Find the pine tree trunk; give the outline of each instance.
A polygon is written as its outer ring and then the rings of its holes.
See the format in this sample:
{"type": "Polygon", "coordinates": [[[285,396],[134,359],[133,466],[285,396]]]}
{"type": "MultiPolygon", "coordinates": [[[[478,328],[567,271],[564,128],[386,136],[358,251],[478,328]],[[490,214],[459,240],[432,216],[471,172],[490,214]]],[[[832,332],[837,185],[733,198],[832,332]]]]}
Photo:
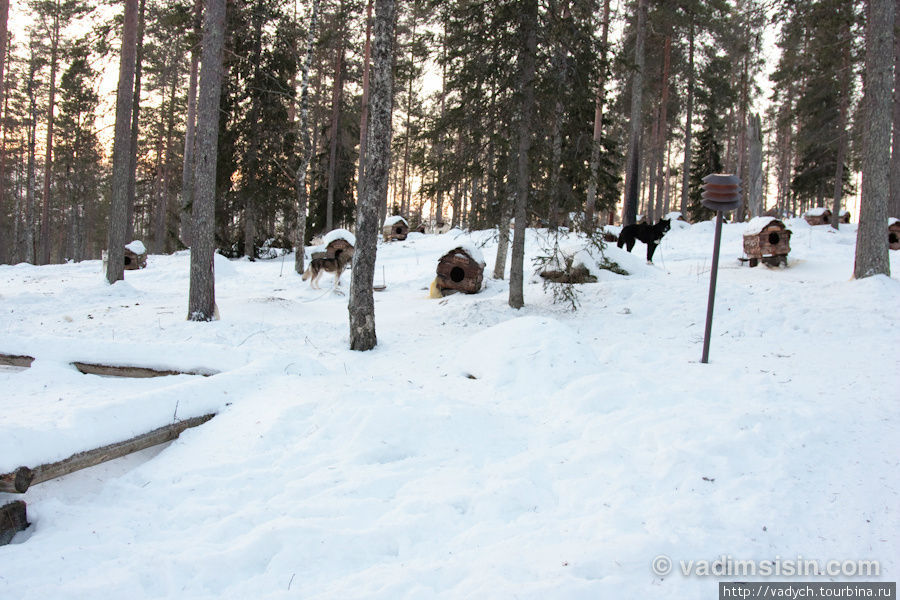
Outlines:
{"type": "Polygon", "coordinates": [[[216,318],[214,280],[214,246],[216,167],[218,136],[226,9],[226,0],[206,0],[206,9],[204,18],[201,65],[198,100],[197,141],[194,182],[193,229],[188,319],[195,321],[209,321],[216,318]]]}
{"type": "MultiPolygon", "coordinates": [[[[344,41],[343,26],[341,26],[340,36],[338,44],[338,49],[335,66],[334,84],[332,98],[332,110],[331,129],[326,206],[326,231],[331,231],[334,226],[333,219],[334,201],[337,167],[337,149],[338,145],[343,85],[344,41]]],[[[339,13],[343,15],[343,0],[340,5],[339,13]]]]}
{"type": "Polygon", "coordinates": [[[832,215],[830,224],[835,229],[839,229],[840,217],[844,180],[844,163],[846,158],[847,144],[847,127],[850,99],[850,77],[852,77],[850,23],[844,24],[841,31],[843,48],[842,49],[841,90],[841,97],[839,111],[838,133],[839,137],[835,168],[835,178],[833,190],[832,215]]]}
{"type": "Polygon", "coordinates": [[[56,0],[55,9],[53,15],[53,25],[50,42],[50,75],[46,135],[45,155],[43,185],[43,196],[40,241],[40,253],[39,264],[48,264],[50,260],[51,245],[50,238],[51,229],[50,218],[51,190],[52,156],[55,109],[56,80],[59,58],[60,16],[60,0],[56,0]]]}
{"type": "Polygon", "coordinates": [[[140,99],[142,80],[143,44],[145,25],[145,0],[141,0],[139,5],[134,82],[134,93],[132,101],[131,124],[131,146],[128,170],[127,199],[126,207],[127,213],[126,221],[127,227],[126,240],[129,242],[135,238],[134,210],[136,203],[136,173],[139,133],[140,99]]]}
{"type": "MultiPolygon", "coordinates": [[[[900,35],[895,34],[894,43],[894,86],[893,109],[893,132],[890,175],[891,197],[888,212],[888,216],[900,219],[900,35]]],[[[895,22],[900,12],[900,0],[895,0],[895,22]]]]}
{"type": "Polygon", "coordinates": [[[126,243],[127,225],[127,191],[131,146],[131,115],[134,86],[136,43],[138,23],[138,0],[126,0],[122,45],[120,57],[119,76],[116,106],[116,117],[114,133],[112,186],[108,236],[107,240],[108,256],[106,279],[111,284],[124,279],[124,247],[126,243]]]}
{"type": "MultiPolygon", "coordinates": [[[[4,208],[4,200],[7,190],[5,179],[6,175],[5,167],[6,157],[6,127],[5,118],[8,106],[6,90],[6,63],[8,43],[8,24],[9,0],[0,0],[0,132],[2,132],[2,144],[0,144],[0,215],[5,214],[4,208]]],[[[15,237],[10,236],[11,232],[5,222],[0,224],[0,260],[0,264],[8,264],[13,251],[15,237]],[[6,243],[11,239],[12,245],[6,243]]],[[[18,217],[14,214],[13,219],[18,217]]]]}
{"type": "MultiPolygon", "coordinates": [[[[191,215],[195,146],[197,98],[197,91],[200,51],[199,47],[195,46],[191,50],[191,56],[187,105],[187,112],[183,158],[180,222],[180,231],[181,243],[188,248],[191,244],[191,215]]],[[[194,29],[199,40],[202,25],[202,0],[195,0],[194,9],[194,29]]]]}
{"type": "Polygon", "coordinates": [[[305,249],[305,233],[307,217],[308,197],[306,185],[307,175],[312,157],[314,147],[310,139],[309,122],[309,74],[312,62],[314,41],[318,18],[319,0],[312,0],[310,23],[307,38],[305,61],[302,65],[299,133],[301,160],[296,172],[295,181],[295,190],[298,207],[298,216],[296,228],[294,233],[295,257],[295,272],[299,274],[304,273],[305,249]]]}
{"type": "Polygon", "coordinates": [[[376,0],[373,48],[373,58],[370,106],[371,127],[366,155],[366,177],[365,196],[358,204],[356,246],[353,258],[349,306],[350,349],[360,351],[370,350],[377,344],[373,290],[374,272],[379,229],[378,214],[379,205],[386,199],[390,164],[391,112],[393,101],[393,56],[394,0],[376,0]]]}
{"type": "Polygon", "coordinates": [[[748,123],[749,155],[748,164],[748,205],[750,218],[761,216],[763,199],[762,152],[763,142],[762,137],[761,120],[759,114],[750,115],[748,123]]]}
{"type": "Polygon", "coordinates": [[[623,210],[623,225],[635,224],[636,220],[640,189],[641,157],[640,139],[642,128],[642,105],[644,54],[644,44],[646,32],[646,26],[647,0],[638,0],[636,20],[636,32],[634,56],[634,72],[632,78],[632,90],[630,116],[630,133],[626,167],[625,198],[623,210]]]}
{"type": "Polygon", "coordinates": [[[26,173],[26,202],[24,224],[25,250],[24,255],[25,261],[31,264],[35,263],[34,217],[36,186],[36,134],[37,114],[35,80],[37,69],[37,60],[34,53],[33,45],[29,67],[29,77],[27,90],[29,101],[28,143],[26,173]]]}
{"type": "Polygon", "coordinates": [[[494,279],[504,279],[506,263],[508,252],[510,232],[509,225],[515,205],[516,182],[515,171],[517,160],[516,154],[511,147],[508,158],[506,190],[501,195],[499,232],[498,246],[493,275],[494,279]]]}
{"type": "Polygon", "coordinates": [[[862,149],[862,184],[854,277],[861,278],[879,274],[890,275],[890,267],[888,254],[888,237],[886,233],[888,199],[890,194],[889,183],[890,148],[891,138],[893,41],[894,29],[894,0],[869,0],[866,39],[866,69],[865,76],[863,137],[866,141],[862,149]]]}
{"type": "Polygon", "coordinates": [[[681,196],[680,212],[687,218],[687,211],[689,190],[690,170],[692,158],[692,133],[693,103],[695,76],[694,59],[695,44],[694,27],[694,16],[691,12],[689,28],[689,44],[688,77],[684,143],[684,158],[683,162],[681,196]]]}
{"type": "Polygon", "coordinates": [[[671,34],[667,34],[664,45],[664,58],[660,113],[657,144],[657,153],[658,159],[656,181],[657,186],[656,195],[656,209],[652,221],[664,217],[663,208],[664,201],[663,197],[666,179],[665,174],[667,163],[665,155],[668,129],[667,112],[669,97],[669,88],[671,53],[671,45],[672,39],[671,34]]]}
{"type": "Polygon", "coordinates": [[[357,186],[357,200],[361,199],[363,194],[365,171],[366,150],[367,146],[370,76],[371,46],[372,12],[373,0],[368,0],[366,12],[366,38],[364,50],[363,83],[362,87],[359,154],[357,186]]]}
{"type": "Polygon", "coordinates": [[[524,254],[528,198],[531,186],[529,157],[532,141],[532,122],[535,100],[535,83],[538,9],[537,0],[524,0],[519,19],[520,45],[518,59],[518,88],[521,98],[517,128],[518,147],[517,170],[517,193],[514,213],[515,221],[511,254],[509,302],[510,307],[518,309],[524,307],[524,254]]]}
{"type": "Polygon", "coordinates": [[[590,233],[594,227],[594,214],[597,195],[599,166],[600,153],[602,149],[602,136],[603,110],[607,72],[606,62],[610,16],[610,0],[604,0],[603,7],[601,42],[600,74],[597,86],[591,156],[590,161],[590,171],[585,208],[585,216],[584,231],[590,233]]]}

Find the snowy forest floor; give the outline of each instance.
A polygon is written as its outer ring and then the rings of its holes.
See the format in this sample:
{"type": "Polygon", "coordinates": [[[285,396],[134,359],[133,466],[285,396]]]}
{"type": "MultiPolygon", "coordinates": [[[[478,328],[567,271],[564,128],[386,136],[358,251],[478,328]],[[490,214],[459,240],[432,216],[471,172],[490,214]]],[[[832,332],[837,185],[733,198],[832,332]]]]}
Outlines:
{"type": "MultiPolygon", "coordinates": [[[[900,551],[900,252],[890,252],[893,276],[851,280],[856,226],[842,226],[840,233],[794,220],[788,269],[740,265],[742,224],[725,225],[709,365],[700,364],[714,223],[672,228],[648,266],[640,242],[631,255],[611,245],[605,252],[631,274],[600,273],[600,282],[580,286],[578,311],[554,303],[537,276],[526,277],[524,310],[507,306],[508,282],[490,278],[497,246],[491,232],[413,235],[406,241],[379,245],[375,281],[388,287],[375,295],[378,347],[362,354],[348,350],[347,296],[309,287],[292,271],[293,257],[257,261],[216,259],[216,296],[222,320],[206,324],[186,321],[190,255],[149,256],[148,267],[109,287],[97,261],[45,267],[0,266],[0,353],[34,355],[31,369],[0,368],[0,473],[53,461],[188,417],[216,411],[218,416],[172,443],[31,488],[24,496],[32,526],[0,550],[0,598],[380,599],[421,598],[715,598],[718,582],[761,578],[685,576],[680,564],[695,561],[878,560],[882,575],[864,580],[897,581],[900,551]],[[481,245],[488,264],[482,293],[427,299],[438,257],[464,239],[481,245]],[[69,364],[74,360],[178,369],[213,368],[219,375],[128,379],[82,375],[69,364]],[[675,569],[663,577],[651,571],[651,561],[662,554],[672,559],[675,569]]],[[[546,247],[546,232],[528,230],[526,265],[546,247]]],[[[0,493],[0,505],[21,497],[0,493]]],[[[807,575],[798,581],[843,579],[807,575]]]]}

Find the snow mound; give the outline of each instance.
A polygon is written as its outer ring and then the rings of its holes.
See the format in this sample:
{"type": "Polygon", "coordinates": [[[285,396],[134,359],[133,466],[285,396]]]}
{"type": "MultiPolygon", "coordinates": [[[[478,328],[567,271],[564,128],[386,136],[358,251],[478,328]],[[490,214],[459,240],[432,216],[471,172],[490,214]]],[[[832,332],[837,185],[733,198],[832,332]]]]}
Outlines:
{"type": "Polygon", "coordinates": [[[345,229],[339,228],[334,230],[333,230],[324,236],[322,241],[322,245],[327,247],[332,242],[339,239],[342,239],[346,241],[352,246],[356,246],[356,240],[354,234],[345,229]]]}
{"type": "Polygon", "coordinates": [[[216,252],[214,256],[214,272],[217,279],[221,277],[231,277],[237,275],[237,270],[230,260],[224,256],[216,252]]]}
{"type": "Polygon", "coordinates": [[[592,350],[578,339],[575,332],[563,323],[549,317],[527,316],[512,319],[491,327],[472,336],[460,345],[455,362],[459,373],[491,385],[513,397],[534,398],[565,386],[571,380],[593,372],[597,367],[598,361],[592,350]]]}
{"type": "Polygon", "coordinates": [[[383,226],[386,227],[392,226],[398,223],[402,223],[408,226],[406,219],[399,215],[394,215],[386,217],[383,226]]]}
{"type": "Polygon", "coordinates": [[[744,231],[744,235],[755,235],[759,233],[772,222],[778,220],[774,217],[768,216],[758,216],[750,220],[746,225],[744,231]]]}
{"type": "Polygon", "coordinates": [[[146,248],[144,244],[139,240],[135,240],[125,246],[126,249],[136,254],[140,255],[146,253],[146,248]]]}
{"type": "Polygon", "coordinates": [[[471,258],[484,267],[486,264],[482,251],[471,239],[465,238],[454,238],[451,242],[444,245],[445,250],[441,254],[441,256],[456,250],[461,250],[468,254],[471,258]]]}

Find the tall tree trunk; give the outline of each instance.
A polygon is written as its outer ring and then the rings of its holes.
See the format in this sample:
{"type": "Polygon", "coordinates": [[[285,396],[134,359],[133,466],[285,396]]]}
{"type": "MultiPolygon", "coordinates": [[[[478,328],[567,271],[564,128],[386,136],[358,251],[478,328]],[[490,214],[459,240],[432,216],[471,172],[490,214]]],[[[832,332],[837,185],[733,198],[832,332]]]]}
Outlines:
{"type": "Polygon", "coordinates": [[[370,111],[371,127],[366,158],[364,197],[357,205],[357,224],[356,247],[353,258],[349,306],[350,349],[360,351],[371,350],[377,343],[374,306],[373,286],[379,226],[378,217],[378,207],[386,197],[390,162],[391,112],[393,101],[393,85],[392,74],[393,56],[394,0],[376,0],[373,48],[373,74],[370,111]]]}
{"type": "Polygon", "coordinates": [[[508,252],[510,230],[509,225],[515,205],[516,181],[515,173],[517,161],[517,155],[511,145],[508,157],[506,190],[501,194],[499,233],[499,237],[493,277],[497,279],[504,279],[506,263],[508,252]]]}
{"type": "Polygon", "coordinates": [[[108,256],[106,279],[111,284],[124,279],[124,247],[126,243],[127,225],[127,191],[131,146],[134,142],[131,138],[131,115],[134,86],[136,43],[138,23],[138,0],[126,0],[116,105],[116,117],[114,133],[112,185],[108,236],[107,240],[108,256]]]}
{"type": "Polygon", "coordinates": [[[51,231],[50,216],[51,190],[52,158],[56,85],[56,77],[59,59],[60,23],[60,0],[56,0],[50,42],[50,75],[47,119],[45,156],[43,186],[43,197],[40,242],[40,264],[48,264],[50,260],[51,245],[50,236],[51,231]]]}
{"type": "Polygon", "coordinates": [[[844,165],[847,148],[847,127],[850,99],[850,77],[852,77],[850,23],[846,22],[842,28],[842,44],[841,95],[839,111],[838,133],[839,137],[835,169],[835,178],[833,190],[832,215],[830,224],[835,229],[839,229],[844,179],[844,165]]]}
{"type": "Polygon", "coordinates": [[[854,277],[861,278],[879,274],[890,275],[890,266],[888,254],[888,238],[886,234],[887,208],[889,193],[889,175],[891,132],[891,104],[894,21],[894,0],[869,0],[866,39],[866,64],[864,102],[864,125],[863,138],[867,142],[862,149],[862,186],[860,204],[860,217],[857,238],[854,277]]]}
{"type": "MultiPolygon", "coordinates": [[[[334,85],[332,97],[332,108],[331,131],[326,207],[326,230],[331,231],[334,226],[333,219],[335,184],[337,169],[337,150],[339,138],[339,133],[343,87],[344,43],[344,36],[343,25],[341,25],[335,67],[334,85]]],[[[344,2],[341,0],[339,14],[343,15],[344,2]]]]}
{"type": "MultiPolygon", "coordinates": [[[[259,178],[259,150],[260,140],[259,125],[261,110],[259,93],[254,93],[251,98],[249,118],[250,124],[249,135],[247,184],[243,188],[243,197],[244,212],[243,216],[244,242],[243,253],[253,262],[256,257],[255,241],[256,235],[256,196],[259,178]]],[[[252,16],[254,41],[253,58],[252,56],[253,70],[252,80],[257,86],[262,83],[262,38],[263,20],[265,8],[262,2],[257,0],[252,16]]]]}
{"type": "Polygon", "coordinates": [[[695,78],[694,58],[695,44],[695,28],[693,11],[690,15],[689,32],[688,84],[687,89],[684,146],[680,211],[686,218],[688,202],[692,146],[692,134],[693,102],[695,78]]]}
{"type": "Polygon", "coordinates": [[[763,197],[762,140],[761,120],[759,114],[752,114],[748,122],[749,155],[748,164],[748,205],[750,217],[754,218],[760,216],[762,212],[763,197]]]}
{"type": "Polygon", "coordinates": [[[26,202],[24,224],[24,236],[25,246],[24,257],[25,261],[31,264],[35,264],[34,216],[36,187],[36,146],[37,124],[36,83],[35,79],[38,68],[38,62],[35,52],[35,42],[32,38],[31,45],[31,54],[29,62],[29,76],[27,86],[27,94],[29,101],[29,118],[27,136],[26,195],[26,202]]]}
{"type": "MultiPolygon", "coordinates": [[[[568,72],[567,50],[562,40],[558,40],[554,51],[553,64],[556,82],[556,98],[551,129],[551,164],[549,188],[549,228],[555,232],[559,225],[561,160],[562,150],[562,132],[565,115],[563,100],[566,92],[568,72]]],[[[570,19],[568,1],[563,1],[559,10],[561,19],[566,20],[570,19]]]]}
{"type": "Polygon", "coordinates": [[[301,159],[295,175],[295,190],[298,207],[298,216],[296,229],[294,233],[295,255],[295,272],[299,274],[304,272],[305,234],[307,215],[308,195],[306,185],[307,175],[312,157],[314,147],[310,139],[309,122],[309,72],[311,67],[318,16],[319,0],[312,0],[310,23],[307,35],[307,39],[305,60],[302,66],[299,132],[301,159]]]}
{"type": "MultiPolygon", "coordinates": [[[[894,47],[894,85],[893,108],[893,132],[890,176],[891,196],[888,215],[895,218],[900,218],[900,37],[895,30],[894,47]]],[[[900,0],[895,0],[895,25],[900,9],[900,0]]]]}
{"type": "Polygon", "coordinates": [[[668,130],[667,112],[669,96],[670,63],[672,38],[670,33],[666,35],[664,46],[664,57],[660,112],[657,145],[657,169],[656,183],[657,187],[656,194],[656,207],[654,219],[663,218],[664,201],[663,197],[666,179],[665,173],[667,165],[665,153],[667,144],[668,130]]]}
{"type": "Polygon", "coordinates": [[[585,220],[584,227],[586,232],[593,232],[594,222],[594,214],[597,195],[599,164],[602,140],[603,107],[605,96],[605,88],[608,70],[606,65],[610,16],[610,0],[604,0],[603,7],[601,43],[600,71],[595,100],[595,108],[594,123],[590,164],[590,175],[585,206],[585,220]]]}
{"type": "MultiPolygon", "coordinates": [[[[191,55],[185,137],[183,158],[180,222],[180,234],[182,244],[187,247],[191,245],[191,212],[193,183],[196,126],[197,92],[200,52],[199,41],[191,48],[191,55]]],[[[195,0],[194,9],[194,29],[199,40],[202,27],[202,0],[195,0]]]]}
{"type": "Polygon", "coordinates": [[[127,214],[126,220],[127,226],[126,240],[131,241],[135,238],[134,211],[136,203],[136,174],[139,132],[140,99],[142,80],[143,42],[145,27],[145,0],[140,0],[139,10],[134,73],[134,93],[132,102],[131,121],[131,146],[128,169],[127,200],[126,206],[127,214]]]}
{"type": "Polygon", "coordinates": [[[207,0],[204,20],[201,65],[198,100],[197,148],[194,184],[193,226],[188,319],[195,321],[208,321],[216,319],[214,279],[214,232],[215,210],[216,167],[221,89],[226,10],[226,0],[207,0]]]}
{"type": "MultiPolygon", "coordinates": [[[[411,73],[408,82],[405,128],[404,155],[402,171],[401,192],[401,202],[400,213],[404,218],[409,219],[411,192],[409,184],[408,170],[411,146],[411,138],[410,134],[411,126],[411,117],[413,97],[413,78],[411,73]]],[[[411,33],[410,56],[410,61],[414,61],[413,49],[415,41],[416,23],[414,10],[410,14],[413,20],[411,33]]]]}
{"type": "MultiPolygon", "coordinates": [[[[7,113],[6,74],[5,68],[8,49],[8,24],[9,0],[0,0],[0,131],[2,131],[2,144],[0,144],[0,215],[4,215],[4,198],[7,192],[7,188],[5,180],[6,140],[6,134],[5,117],[7,113]]],[[[0,242],[0,264],[8,263],[13,250],[6,242],[11,238],[10,231],[3,222],[0,226],[0,236],[4,241],[0,242]]],[[[14,213],[13,219],[17,218],[14,213]]]]}
{"type": "Polygon", "coordinates": [[[372,13],[373,0],[368,0],[366,12],[366,38],[364,50],[363,81],[361,104],[359,153],[357,187],[357,200],[361,199],[364,185],[366,152],[367,145],[368,125],[369,98],[370,78],[371,46],[372,13]]]}
{"type": "Polygon", "coordinates": [[[630,134],[626,167],[625,200],[623,210],[623,225],[634,224],[636,220],[640,189],[641,159],[640,139],[642,128],[642,104],[644,53],[644,46],[646,31],[647,0],[638,0],[636,20],[636,32],[634,56],[634,72],[632,78],[632,91],[630,115],[630,134]]]}
{"type": "Polygon", "coordinates": [[[532,118],[535,101],[535,82],[538,8],[536,0],[524,0],[522,9],[519,16],[519,52],[517,61],[518,65],[518,89],[520,93],[519,121],[517,125],[518,150],[517,169],[517,191],[514,214],[515,222],[511,254],[509,304],[513,308],[518,309],[524,306],[524,251],[527,222],[527,205],[531,186],[529,157],[532,141],[532,118]]]}

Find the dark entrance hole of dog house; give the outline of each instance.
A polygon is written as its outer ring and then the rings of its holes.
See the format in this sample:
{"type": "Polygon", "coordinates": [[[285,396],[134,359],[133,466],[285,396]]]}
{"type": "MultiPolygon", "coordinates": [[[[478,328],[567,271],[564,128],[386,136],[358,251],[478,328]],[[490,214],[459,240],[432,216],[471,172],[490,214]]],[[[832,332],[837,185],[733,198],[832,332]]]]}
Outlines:
{"type": "Polygon", "coordinates": [[[394,230],[397,235],[402,235],[403,233],[403,227],[399,226],[396,226],[394,230]]]}
{"type": "Polygon", "coordinates": [[[889,233],[889,244],[896,244],[900,242],[900,238],[897,233],[893,232],[889,233]]]}
{"type": "Polygon", "coordinates": [[[450,277],[453,282],[458,283],[462,281],[465,277],[465,273],[464,269],[458,266],[454,266],[450,272],[450,277]]]}
{"type": "Polygon", "coordinates": [[[337,261],[343,252],[343,249],[336,249],[334,253],[334,259],[337,261]]]}
{"type": "Polygon", "coordinates": [[[129,256],[125,256],[124,259],[124,264],[127,266],[131,264],[131,259],[129,256]]]}
{"type": "Polygon", "coordinates": [[[768,236],[769,243],[772,245],[777,245],[780,241],[780,237],[778,232],[771,232],[768,236]]]}

